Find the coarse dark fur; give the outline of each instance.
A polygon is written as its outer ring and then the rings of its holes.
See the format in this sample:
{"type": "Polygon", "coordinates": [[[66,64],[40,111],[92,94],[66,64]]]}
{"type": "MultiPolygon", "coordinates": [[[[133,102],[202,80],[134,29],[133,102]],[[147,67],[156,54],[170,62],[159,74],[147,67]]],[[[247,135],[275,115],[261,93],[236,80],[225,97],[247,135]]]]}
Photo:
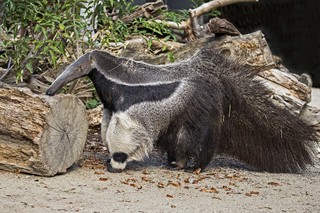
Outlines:
{"type": "MultiPolygon", "coordinates": [[[[174,120],[168,131],[164,133],[158,142],[161,149],[167,149],[169,161],[175,161],[178,166],[184,167],[188,156],[195,156],[196,168],[204,169],[210,161],[214,154],[222,154],[234,157],[261,171],[276,172],[298,172],[304,170],[308,164],[312,164],[313,160],[313,142],[317,141],[317,136],[315,130],[300,119],[292,114],[287,110],[274,105],[268,98],[268,92],[261,82],[254,79],[253,73],[234,64],[227,64],[230,62],[224,62],[226,67],[232,66],[232,69],[225,69],[220,73],[213,73],[207,84],[203,84],[204,81],[197,83],[199,94],[195,94],[191,102],[182,114],[184,115],[174,120]],[[185,132],[181,135],[177,134],[179,127],[185,132]]],[[[225,60],[221,58],[219,60],[221,64],[225,60]]]]}
{"type": "Polygon", "coordinates": [[[155,145],[168,153],[168,162],[175,161],[177,168],[185,168],[189,159],[194,158],[194,169],[200,168],[205,169],[215,154],[225,154],[236,158],[261,171],[276,172],[298,172],[304,170],[308,164],[312,164],[313,152],[313,145],[317,140],[316,131],[290,112],[275,105],[267,98],[267,92],[262,83],[254,79],[253,73],[250,69],[228,60],[211,48],[207,46],[189,60],[174,64],[157,66],[116,57],[104,52],[96,51],[87,54],[68,67],[48,89],[47,94],[54,95],[60,87],[77,78],[88,75],[92,81],[107,112],[112,111],[112,116],[106,125],[106,131],[107,145],[113,157],[111,161],[113,167],[119,166],[111,171],[116,171],[124,169],[127,162],[133,160],[142,160],[155,145]]]}

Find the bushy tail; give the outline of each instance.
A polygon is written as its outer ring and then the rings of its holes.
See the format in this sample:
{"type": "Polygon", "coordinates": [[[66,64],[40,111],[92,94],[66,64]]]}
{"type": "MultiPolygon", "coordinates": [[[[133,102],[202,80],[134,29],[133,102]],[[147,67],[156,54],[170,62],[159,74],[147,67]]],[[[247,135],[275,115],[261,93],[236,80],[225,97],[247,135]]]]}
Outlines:
{"type": "Polygon", "coordinates": [[[318,139],[315,129],[288,111],[275,105],[266,97],[267,93],[265,87],[259,82],[252,79],[252,76],[243,72],[231,73],[226,72],[224,76],[221,76],[222,82],[224,86],[224,117],[222,127],[222,135],[221,142],[218,149],[218,153],[232,156],[262,171],[275,172],[298,172],[305,169],[307,165],[313,163],[313,145],[318,139]]]}

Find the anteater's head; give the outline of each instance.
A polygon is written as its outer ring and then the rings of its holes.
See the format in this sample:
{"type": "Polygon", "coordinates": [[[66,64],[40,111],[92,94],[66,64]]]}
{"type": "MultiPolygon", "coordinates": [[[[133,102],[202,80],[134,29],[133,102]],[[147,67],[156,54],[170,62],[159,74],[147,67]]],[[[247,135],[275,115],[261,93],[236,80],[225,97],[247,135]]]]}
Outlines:
{"type": "Polygon", "coordinates": [[[79,58],[79,59],[67,67],[57,78],[51,85],[46,92],[46,95],[51,95],[49,96],[55,95],[58,91],[60,89],[67,84],[72,81],[81,77],[88,75],[90,71],[94,69],[94,62],[92,56],[91,58],[91,53],[87,53],[79,58]]]}
{"type": "Polygon", "coordinates": [[[124,112],[120,112],[113,115],[110,121],[108,129],[106,135],[107,144],[109,152],[111,157],[110,162],[107,169],[111,172],[120,172],[124,170],[128,162],[133,161],[140,161],[147,157],[151,151],[153,147],[153,140],[149,135],[147,131],[142,124],[141,124],[129,114],[124,112]]]}

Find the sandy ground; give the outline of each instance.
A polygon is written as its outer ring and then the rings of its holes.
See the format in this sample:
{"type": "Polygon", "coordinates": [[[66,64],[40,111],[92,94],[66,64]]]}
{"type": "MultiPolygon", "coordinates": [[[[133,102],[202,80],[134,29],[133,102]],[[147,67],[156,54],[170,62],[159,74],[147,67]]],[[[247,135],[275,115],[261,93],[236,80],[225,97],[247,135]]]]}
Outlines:
{"type": "MultiPolygon", "coordinates": [[[[147,162],[130,164],[128,170],[122,173],[107,173],[105,167],[107,151],[100,144],[100,135],[95,131],[90,132],[83,159],[79,164],[74,166],[65,174],[49,178],[23,174],[19,174],[0,171],[0,213],[19,212],[83,212],[87,213],[110,212],[300,212],[320,212],[320,166],[319,159],[314,167],[303,174],[275,174],[254,172],[249,170],[243,165],[230,159],[218,158],[213,161],[206,172],[199,174],[193,174],[177,171],[171,171],[163,167],[165,160],[159,153],[155,152],[147,162]]],[[[317,98],[316,103],[320,102],[317,98]]]]}
{"type": "Polygon", "coordinates": [[[65,174],[50,178],[21,174],[17,174],[0,171],[0,212],[6,213],[11,212],[86,212],[90,213],[107,212],[300,212],[320,212],[320,170],[319,166],[304,174],[281,174],[259,173],[241,169],[213,167],[203,174],[193,174],[175,171],[170,171],[158,165],[141,165],[136,168],[132,168],[124,173],[108,173],[102,168],[94,168],[97,164],[92,167],[74,167],[65,174]]]}

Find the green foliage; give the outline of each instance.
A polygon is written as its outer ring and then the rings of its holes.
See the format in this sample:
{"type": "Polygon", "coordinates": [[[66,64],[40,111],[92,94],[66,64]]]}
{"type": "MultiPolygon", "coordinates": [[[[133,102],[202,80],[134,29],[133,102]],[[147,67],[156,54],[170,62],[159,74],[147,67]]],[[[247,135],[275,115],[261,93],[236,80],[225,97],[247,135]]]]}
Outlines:
{"type": "Polygon", "coordinates": [[[170,11],[164,11],[163,13],[165,17],[165,20],[168,21],[172,21],[179,24],[180,23],[185,20],[188,19],[189,15],[188,10],[182,10],[178,11],[174,11],[176,12],[170,11]]]}
{"type": "Polygon", "coordinates": [[[83,7],[84,0],[64,0],[63,3],[59,0],[6,0],[6,8],[4,22],[3,26],[8,34],[12,35],[13,39],[4,42],[4,46],[11,47],[6,53],[6,57],[11,56],[15,68],[17,72],[17,80],[21,80],[22,73],[26,71],[33,72],[41,72],[41,68],[48,68],[56,66],[60,56],[65,54],[66,45],[72,45],[76,46],[79,41],[80,36],[84,36],[85,23],[82,22],[79,11],[83,7]]]}
{"type": "Polygon", "coordinates": [[[168,36],[173,39],[174,39],[174,35],[172,34],[171,30],[168,29],[165,24],[153,21],[152,19],[138,18],[136,19],[135,19],[129,27],[130,33],[132,34],[136,34],[148,36],[160,37],[164,37],[168,36]]]}
{"type": "Polygon", "coordinates": [[[100,103],[97,99],[92,99],[88,101],[87,100],[86,104],[85,104],[87,109],[92,109],[97,107],[100,103]]]}
{"type": "Polygon", "coordinates": [[[173,63],[175,61],[173,51],[172,53],[171,51],[167,53],[167,60],[171,63],[173,63]]]}

